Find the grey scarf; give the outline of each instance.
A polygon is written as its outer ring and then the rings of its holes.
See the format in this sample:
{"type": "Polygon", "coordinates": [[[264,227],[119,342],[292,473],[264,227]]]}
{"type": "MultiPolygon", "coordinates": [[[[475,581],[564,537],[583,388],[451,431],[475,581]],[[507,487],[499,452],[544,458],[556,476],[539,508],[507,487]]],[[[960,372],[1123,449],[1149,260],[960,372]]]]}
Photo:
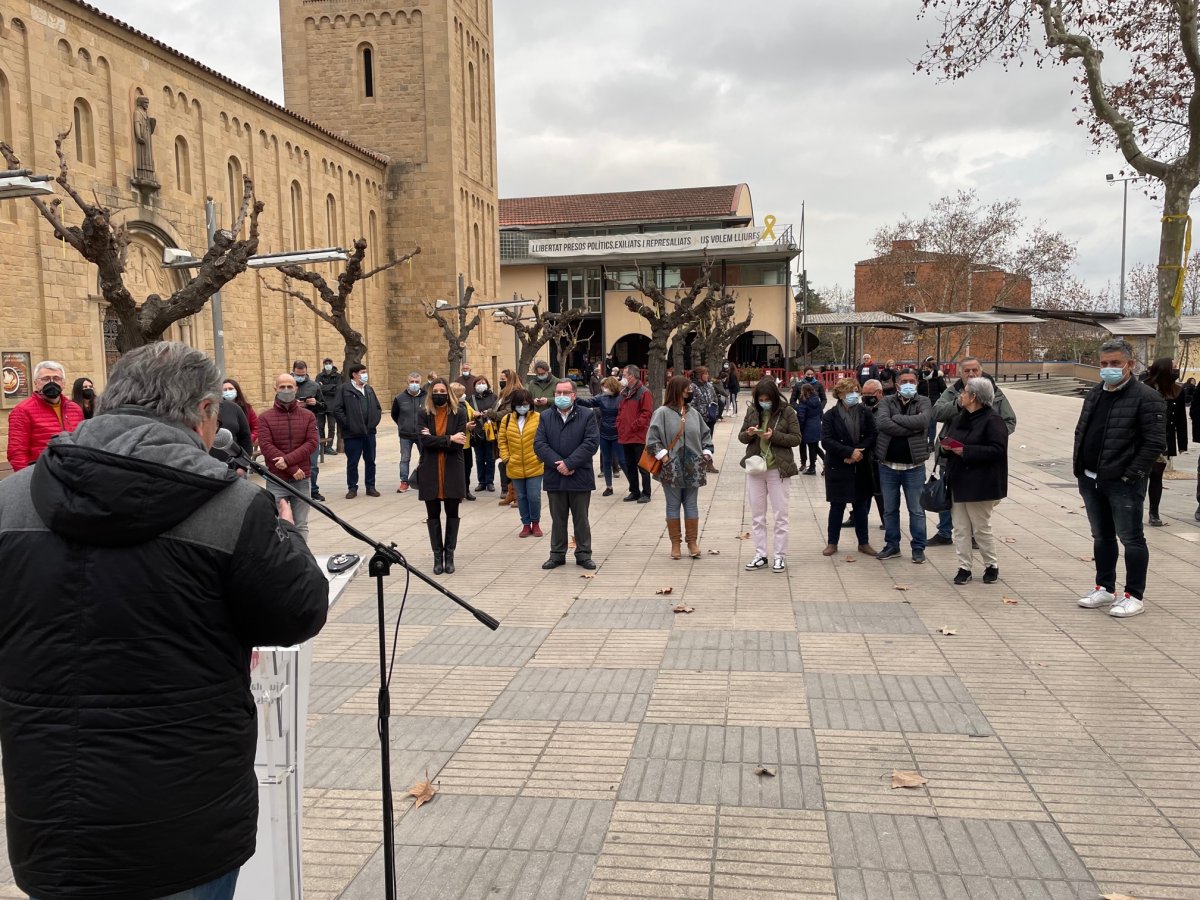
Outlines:
{"type": "Polygon", "coordinates": [[[843,402],[839,401],[837,407],[839,414],[846,425],[850,435],[851,443],[856,445],[859,441],[861,436],[861,407],[847,407],[843,402]]]}

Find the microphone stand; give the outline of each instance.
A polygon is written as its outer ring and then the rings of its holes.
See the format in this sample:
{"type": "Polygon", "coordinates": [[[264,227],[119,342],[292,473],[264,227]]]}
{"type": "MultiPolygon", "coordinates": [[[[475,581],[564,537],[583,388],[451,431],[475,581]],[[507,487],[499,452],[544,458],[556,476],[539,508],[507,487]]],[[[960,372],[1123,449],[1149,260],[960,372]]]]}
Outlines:
{"type": "Polygon", "coordinates": [[[373,552],[368,564],[368,573],[376,579],[379,646],[380,687],[378,698],[378,711],[381,752],[382,811],[385,877],[385,898],[392,900],[396,897],[394,822],[391,789],[389,720],[390,716],[390,694],[388,683],[384,580],[391,572],[392,565],[398,566],[427,584],[467,611],[482,624],[495,631],[500,625],[499,620],[472,605],[408,563],[395,544],[384,544],[375,540],[340,517],[321,502],[312,499],[272,472],[264,465],[248,457],[244,450],[234,445],[224,449],[230,456],[230,465],[247,468],[286,491],[336,523],[350,536],[372,548],[373,552]]]}

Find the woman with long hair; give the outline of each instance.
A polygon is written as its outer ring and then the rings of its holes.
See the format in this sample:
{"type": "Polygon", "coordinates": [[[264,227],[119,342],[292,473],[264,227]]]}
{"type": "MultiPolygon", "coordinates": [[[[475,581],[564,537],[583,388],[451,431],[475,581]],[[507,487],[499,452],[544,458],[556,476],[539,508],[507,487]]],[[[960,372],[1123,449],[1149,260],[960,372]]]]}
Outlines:
{"type": "Polygon", "coordinates": [[[502,369],[498,382],[499,391],[496,402],[489,414],[498,431],[493,455],[498,461],[498,467],[500,475],[501,498],[498,505],[516,508],[518,505],[515,490],[508,475],[506,463],[500,458],[498,426],[501,420],[512,408],[511,397],[515,391],[523,389],[523,384],[514,369],[502,369]]]}
{"type": "Polygon", "coordinates": [[[868,515],[874,492],[875,477],[873,452],[876,444],[877,430],[873,414],[861,404],[861,389],[856,378],[843,378],[835,384],[832,391],[836,404],[822,416],[822,443],[825,454],[825,475],[826,497],[830,506],[827,529],[827,544],[822,553],[831,557],[837,552],[846,506],[850,505],[860,554],[873,557],[877,553],[869,544],[868,515]]]}
{"type": "Polygon", "coordinates": [[[819,445],[821,436],[823,405],[816,387],[811,383],[800,384],[799,399],[793,406],[797,413],[797,417],[803,440],[801,447],[801,468],[805,475],[816,475],[816,461],[819,456],[824,466],[825,456],[819,445]]]}
{"type": "Polygon", "coordinates": [[[428,532],[433,556],[433,574],[452,574],[455,570],[454,556],[460,524],[459,510],[461,501],[466,494],[466,476],[463,453],[467,438],[467,417],[465,409],[454,399],[445,380],[439,377],[433,380],[427,393],[424,408],[418,418],[421,461],[418,471],[418,497],[426,503],[428,532]],[[443,532],[442,516],[444,507],[446,518],[443,532]]]}
{"type": "Polygon", "coordinates": [[[613,478],[621,473],[619,458],[620,451],[616,421],[620,402],[619,396],[621,387],[617,377],[609,376],[601,379],[599,393],[590,398],[576,398],[576,406],[596,409],[600,438],[600,469],[607,485],[601,496],[613,496],[613,478]]]}
{"type": "Polygon", "coordinates": [[[498,428],[498,438],[501,463],[506,464],[511,486],[515,492],[523,528],[518,537],[543,537],[540,522],[542,483],[544,464],[534,451],[534,440],[541,415],[533,408],[531,393],[523,388],[517,388],[510,393],[511,410],[501,418],[498,428]]]}
{"type": "Polygon", "coordinates": [[[1163,489],[1163,476],[1169,459],[1187,450],[1187,412],[1182,389],[1178,382],[1178,374],[1172,359],[1160,357],[1151,364],[1146,377],[1146,383],[1160,393],[1167,403],[1166,429],[1167,446],[1166,452],[1160,456],[1150,470],[1148,491],[1149,507],[1149,525],[1154,526],[1163,526],[1159,508],[1163,489]]]}
{"type": "Polygon", "coordinates": [[[675,376],[668,382],[663,404],[653,414],[647,431],[646,450],[662,462],[661,470],[652,477],[660,482],[666,502],[667,528],[671,543],[671,559],[681,559],[681,536],[685,532],[689,555],[694,559],[701,557],[701,550],[698,544],[698,488],[706,484],[706,459],[711,461],[713,450],[711,431],[703,414],[692,405],[696,386],[685,376],[675,376]]]}
{"type": "Polygon", "coordinates": [[[73,386],[71,399],[83,409],[85,419],[91,419],[95,413],[96,394],[92,380],[86,377],[76,378],[73,386]]]}
{"type": "Polygon", "coordinates": [[[470,477],[473,467],[474,457],[472,447],[474,435],[478,432],[482,437],[482,429],[477,429],[477,412],[468,400],[466,387],[460,382],[456,381],[448,384],[452,398],[465,413],[466,417],[466,441],[463,447],[464,470],[466,477],[466,487],[465,500],[474,501],[478,498],[470,491],[470,477]]]}
{"type": "Polygon", "coordinates": [[[231,378],[226,378],[223,384],[223,399],[233,402],[242,410],[247,420],[252,442],[257,445],[258,429],[258,417],[253,408],[247,401],[239,383],[231,378]],[[232,390],[233,396],[229,396],[232,390]]]}
{"type": "Polygon", "coordinates": [[[785,573],[789,533],[789,512],[790,478],[798,473],[793,449],[801,443],[802,437],[795,411],[786,402],[774,378],[768,376],[759,381],[747,406],[738,438],[747,447],[740,466],[747,469],[747,493],[752,514],[752,535],[756,554],[745,567],[750,570],[764,568],[768,562],[766,523],[768,498],[774,512],[773,533],[774,560],[771,571],[785,573]],[[762,461],[746,466],[751,457],[759,457],[762,461]]]}

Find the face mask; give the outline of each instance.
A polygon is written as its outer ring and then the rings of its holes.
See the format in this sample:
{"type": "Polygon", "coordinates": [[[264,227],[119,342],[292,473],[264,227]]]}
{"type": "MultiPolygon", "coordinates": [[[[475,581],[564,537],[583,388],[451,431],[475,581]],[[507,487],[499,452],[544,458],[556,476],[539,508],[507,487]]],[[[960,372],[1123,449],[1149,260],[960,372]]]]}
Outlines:
{"type": "Polygon", "coordinates": [[[765,401],[759,400],[758,403],[759,407],[764,410],[769,410],[773,405],[771,401],[765,401]]]}
{"type": "Polygon", "coordinates": [[[294,379],[298,384],[302,384],[306,382],[307,378],[305,375],[298,375],[294,374],[294,379]]]}
{"type": "Polygon", "coordinates": [[[95,398],[95,392],[93,388],[84,388],[81,392],[82,398],[90,400],[95,398]]]}
{"type": "Polygon", "coordinates": [[[1120,383],[1125,375],[1125,371],[1123,367],[1102,367],[1099,372],[1101,379],[1107,384],[1114,385],[1120,383]]]}
{"type": "Polygon", "coordinates": [[[621,378],[619,382],[620,386],[623,388],[627,387],[629,384],[628,378],[621,378]]]}
{"type": "Polygon", "coordinates": [[[446,394],[435,394],[431,396],[435,406],[445,406],[449,401],[449,396],[446,394]]]}
{"type": "Polygon", "coordinates": [[[862,402],[870,408],[876,407],[879,401],[879,398],[872,396],[867,396],[862,398],[862,402]]]}
{"type": "Polygon", "coordinates": [[[555,406],[562,411],[570,408],[573,402],[571,397],[558,396],[554,398],[555,406]]]}
{"type": "Polygon", "coordinates": [[[549,377],[548,373],[544,374],[538,374],[536,377],[538,381],[543,382],[547,381],[549,377]]]}
{"type": "Polygon", "coordinates": [[[325,364],[323,368],[326,373],[328,373],[332,372],[333,368],[334,367],[330,364],[325,364]]]}
{"type": "Polygon", "coordinates": [[[62,387],[53,382],[48,382],[41,390],[43,397],[50,401],[54,401],[60,398],[63,391],[62,387]]]}
{"type": "Polygon", "coordinates": [[[805,380],[810,383],[815,383],[817,380],[815,376],[811,375],[807,376],[806,376],[805,380]]]}
{"type": "Polygon", "coordinates": [[[421,387],[420,383],[410,382],[407,386],[407,390],[410,394],[415,396],[420,393],[421,387]]]}
{"type": "Polygon", "coordinates": [[[477,383],[475,386],[475,392],[480,395],[487,393],[488,387],[486,383],[481,384],[477,383]]]}
{"type": "Polygon", "coordinates": [[[527,405],[522,405],[515,408],[515,409],[519,416],[524,416],[528,414],[531,408],[527,405]]]}
{"type": "Polygon", "coordinates": [[[276,399],[283,404],[287,404],[293,402],[296,397],[296,391],[292,390],[280,390],[276,392],[276,399]]]}
{"type": "Polygon", "coordinates": [[[923,378],[927,380],[931,379],[933,376],[933,372],[927,369],[923,374],[923,378]]]}
{"type": "Polygon", "coordinates": [[[232,390],[225,390],[222,394],[223,398],[228,401],[232,401],[236,399],[236,391],[232,390]]]}
{"type": "Polygon", "coordinates": [[[502,390],[503,389],[507,386],[507,381],[503,380],[500,381],[499,382],[499,386],[502,390]]]}
{"type": "Polygon", "coordinates": [[[364,371],[360,376],[361,383],[365,385],[368,381],[368,373],[364,371]]]}
{"type": "Polygon", "coordinates": [[[852,407],[858,405],[861,399],[861,395],[855,391],[846,395],[843,402],[849,407],[852,407]]]}
{"type": "Polygon", "coordinates": [[[902,397],[911,398],[917,394],[917,386],[914,384],[906,384],[899,385],[898,392],[902,397]]]}
{"type": "Polygon", "coordinates": [[[690,392],[683,395],[683,399],[685,403],[690,403],[692,400],[694,395],[690,392]]]}

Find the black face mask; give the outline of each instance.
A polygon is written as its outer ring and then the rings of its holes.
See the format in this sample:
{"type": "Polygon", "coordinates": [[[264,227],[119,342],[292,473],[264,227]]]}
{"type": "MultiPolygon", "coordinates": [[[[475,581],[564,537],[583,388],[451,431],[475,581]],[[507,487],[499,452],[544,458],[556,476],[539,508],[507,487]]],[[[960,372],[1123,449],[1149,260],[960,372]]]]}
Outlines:
{"type": "Polygon", "coordinates": [[[57,400],[62,394],[63,390],[61,386],[53,382],[48,382],[41,390],[42,395],[49,401],[57,400]]]}
{"type": "Polygon", "coordinates": [[[82,399],[91,400],[95,398],[95,392],[93,388],[84,388],[81,392],[82,399]]]}
{"type": "Polygon", "coordinates": [[[439,406],[443,406],[447,404],[449,400],[449,396],[446,394],[433,394],[432,397],[434,405],[439,406]]]}
{"type": "Polygon", "coordinates": [[[879,398],[872,396],[864,396],[862,399],[863,404],[870,408],[876,407],[879,401],[879,398]]]}

